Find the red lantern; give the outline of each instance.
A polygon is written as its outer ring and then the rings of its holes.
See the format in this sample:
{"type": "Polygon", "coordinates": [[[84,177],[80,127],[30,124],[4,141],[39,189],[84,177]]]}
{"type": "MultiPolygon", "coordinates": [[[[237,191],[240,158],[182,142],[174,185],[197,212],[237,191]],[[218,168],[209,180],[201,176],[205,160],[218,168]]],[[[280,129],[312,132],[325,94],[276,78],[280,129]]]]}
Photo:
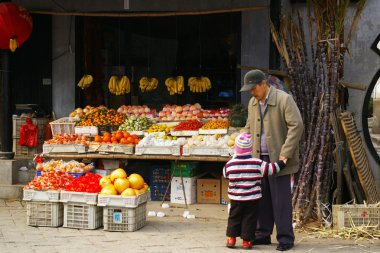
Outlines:
{"type": "Polygon", "coordinates": [[[13,53],[18,46],[22,45],[28,38],[32,32],[33,24],[31,17],[26,9],[14,3],[10,2],[2,2],[0,5],[0,49],[10,49],[13,53]]]}

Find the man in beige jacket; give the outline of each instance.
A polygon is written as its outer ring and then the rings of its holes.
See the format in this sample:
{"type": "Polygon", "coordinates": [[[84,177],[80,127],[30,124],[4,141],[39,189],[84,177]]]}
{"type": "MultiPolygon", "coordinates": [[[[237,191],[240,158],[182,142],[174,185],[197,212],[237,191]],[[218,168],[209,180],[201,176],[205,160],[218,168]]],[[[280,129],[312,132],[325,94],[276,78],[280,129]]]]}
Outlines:
{"type": "Polygon", "coordinates": [[[271,235],[273,231],[274,224],[276,224],[278,246],[276,249],[280,251],[285,251],[294,247],[294,234],[292,224],[291,175],[295,173],[299,170],[299,142],[303,133],[304,128],[300,112],[292,96],[281,90],[276,89],[268,84],[264,73],[259,70],[252,70],[247,73],[244,78],[244,84],[240,91],[250,91],[252,97],[249,102],[248,107],[248,118],[244,131],[250,133],[254,139],[253,144],[253,156],[266,161],[288,160],[285,169],[275,176],[263,178],[262,183],[262,198],[260,202],[259,215],[257,229],[253,244],[271,244],[271,235]]]}

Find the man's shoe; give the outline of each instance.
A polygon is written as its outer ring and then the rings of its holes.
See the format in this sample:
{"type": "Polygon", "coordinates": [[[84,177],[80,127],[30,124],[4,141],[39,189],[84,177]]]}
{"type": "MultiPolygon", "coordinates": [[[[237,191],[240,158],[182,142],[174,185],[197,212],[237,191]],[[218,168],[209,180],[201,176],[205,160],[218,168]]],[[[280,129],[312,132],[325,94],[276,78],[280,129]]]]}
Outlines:
{"type": "Polygon", "coordinates": [[[250,250],[248,249],[252,249],[252,245],[251,241],[245,240],[244,239],[242,245],[243,249],[250,250]]]}
{"type": "Polygon", "coordinates": [[[270,236],[265,237],[256,239],[255,238],[252,242],[253,245],[267,245],[271,244],[271,240],[270,236]]]}
{"type": "Polygon", "coordinates": [[[227,237],[226,247],[230,248],[234,248],[236,243],[236,237],[227,237]]]}
{"type": "Polygon", "coordinates": [[[279,243],[279,244],[276,249],[276,250],[281,251],[286,251],[292,249],[294,246],[294,244],[288,243],[279,243]]]}

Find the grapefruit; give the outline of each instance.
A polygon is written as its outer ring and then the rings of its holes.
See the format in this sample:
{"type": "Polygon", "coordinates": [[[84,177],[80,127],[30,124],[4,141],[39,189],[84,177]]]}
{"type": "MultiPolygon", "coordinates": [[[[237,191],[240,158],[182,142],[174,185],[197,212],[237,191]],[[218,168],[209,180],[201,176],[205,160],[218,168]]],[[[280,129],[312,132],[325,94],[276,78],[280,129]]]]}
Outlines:
{"type": "Polygon", "coordinates": [[[136,194],[135,190],[131,188],[128,188],[124,190],[121,194],[121,196],[125,197],[130,196],[136,196],[136,194]]]}
{"type": "Polygon", "coordinates": [[[126,178],[116,178],[114,182],[114,186],[117,192],[120,194],[126,189],[130,187],[129,186],[130,184],[128,179],[126,178]]]}
{"type": "Polygon", "coordinates": [[[101,191],[99,194],[102,195],[117,195],[117,192],[115,188],[112,184],[105,186],[101,191]]]}
{"type": "Polygon", "coordinates": [[[122,169],[120,168],[116,168],[118,169],[113,170],[110,175],[111,180],[113,183],[115,179],[118,178],[126,178],[127,176],[126,172],[122,169]]]}
{"type": "Polygon", "coordinates": [[[130,187],[138,190],[144,187],[144,180],[142,176],[136,173],[134,173],[130,175],[128,179],[129,179],[130,185],[130,187]]]}
{"type": "Polygon", "coordinates": [[[99,182],[99,185],[103,188],[108,185],[112,184],[110,177],[111,176],[104,176],[106,177],[102,177],[99,182]]]}

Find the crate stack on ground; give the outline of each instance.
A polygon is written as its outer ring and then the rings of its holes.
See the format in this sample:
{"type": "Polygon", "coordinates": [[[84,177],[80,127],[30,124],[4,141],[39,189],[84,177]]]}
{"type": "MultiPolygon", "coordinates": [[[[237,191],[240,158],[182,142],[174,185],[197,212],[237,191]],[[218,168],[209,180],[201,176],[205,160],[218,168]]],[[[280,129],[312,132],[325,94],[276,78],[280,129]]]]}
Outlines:
{"type": "Polygon", "coordinates": [[[63,227],[71,228],[84,229],[97,229],[103,225],[103,208],[97,205],[98,194],[96,193],[73,192],[69,191],[61,191],[60,196],[60,202],[62,202],[64,206],[64,212],[63,227]]]}
{"type": "Polygon", "coordinates": [[[350,205],[346,204],[342,205],[333,205],[332,209],[333,219],[333,225],[334,229],[340,229],[346,227],[350,228],[355,227],[365,227],[368,229],[380,230],[380,202],[377,204],[354,204],[350,205]]]}
{"type": "Polygon", "coordinates": [[[59,191],[47,190],[49,191],[37,191],[29,189],[25,189],[23,193],[23,199],[26,203],[27,217],[27,225],[32,226],[58,227],[62,226],[63,222],[63,205],[59,201],[59,191]]]}
{"type": "Polygon", "coordinates": [[[150,196],[152,201],[160,201],[164,200],[166,201],[170,201],[170,187],[164,199],[165,192],[170,183],[171,176],[170,167],[168,164],[163,164],[161,165],[155,165],[151,167],[150,174],[150,183],[149,181],[151,195],[150,196]]]}
{"type": "Polygon", "coordinates": [[[98,195],[98,206],[103,206],[103,222],[104,230],[109,231],[132,232],[140,229],[145,226],[146,222],[146,208],[148,197],[148,192],[137,196],[132,196],[126,197],[111,195],[98,195]]]}
{"type": "Polygon", "coordinates": [[[36,153],[41,153],[42,151],[42,147],[44,142],[45,136],[44,126],[48,123],[48,119],[46,118],[32,118],[32,122],[33,124],[38,126],[38,146],[36,147],[32,147],[32,148],[25,146],[21,146],[18,144],[20,136],[20,127],[25,124],[26,124],[26,117],[14,117],[13,120],[13,130],[12,134],[13,140],[13,153],[14,151],[16,157],[18,157],[33,158],[36,153]]]}
{"type": "Polygon", "coordinates": [[[193,204],[197,202],[196,197],[196,183],[197,177],[196,177],[199,173],[199,162],[185,162],[181,161],[177,162],[172,161],[171,164],[171,172],[172,176],[170,196],[170,202],[177,204],[185,204],[185,194],[186,196],[186,204],[193,204]],[[184,196],[183,188],[186,191],[184,196]],[[181,185],[183,180],[183,186],[181,185]],[[182,174],[182,179],[180,178],[182,174]]]}

